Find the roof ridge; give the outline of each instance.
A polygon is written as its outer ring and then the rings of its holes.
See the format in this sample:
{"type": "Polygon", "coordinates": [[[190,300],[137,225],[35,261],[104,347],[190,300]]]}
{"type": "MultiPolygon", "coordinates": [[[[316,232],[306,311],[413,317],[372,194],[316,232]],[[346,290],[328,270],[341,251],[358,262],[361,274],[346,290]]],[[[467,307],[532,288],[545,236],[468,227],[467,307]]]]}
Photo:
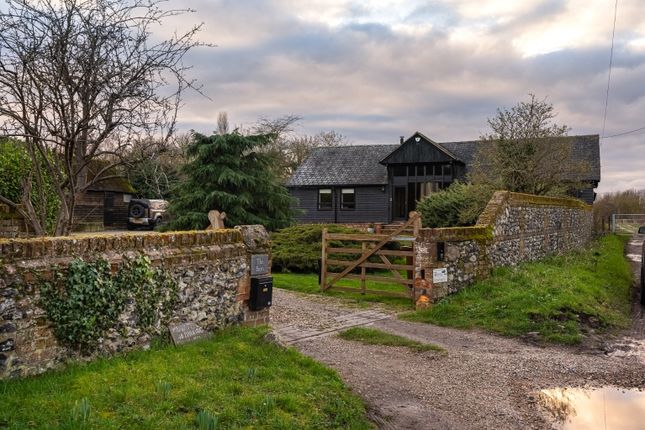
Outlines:
{"type": "Polygon", "coordinates": [[[366,144],[346,145],[326,146],[322,146],[314,148],[315,149],[320,149],[327,148],[331,149],[336,148],[346,148],[363,147],[378,146],[376,147],[395,146],[399,147],[399,144],[391,144],[383,143],[381,144],[366,144]]]}
{"type": "MultiPolygon", "coordinates": [[[[436,142],[434,143],[445,144],[450,144],[471,143],[480,142],[483,140],[481,139],[474,139],[472,140],[448,141],[442,142],[436,142]]],[[[580,138],[595,137],[599,137],[599,134],[583,134],[581,135],[573,135],[561,136],[557,136],[557,138],[580,138]]]]}

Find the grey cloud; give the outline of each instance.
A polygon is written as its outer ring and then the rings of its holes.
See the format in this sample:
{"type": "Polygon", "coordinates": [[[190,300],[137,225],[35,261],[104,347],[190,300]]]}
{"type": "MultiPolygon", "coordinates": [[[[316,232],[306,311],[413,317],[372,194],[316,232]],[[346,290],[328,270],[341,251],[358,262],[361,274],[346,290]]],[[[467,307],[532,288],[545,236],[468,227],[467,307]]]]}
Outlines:
{"type": "MultiPolygon", "coordinates": [[[[513,48],[509,34],[525,19],[528,26],[563,12],[558,2],[544,2],[506,27],[491,29],[490,34],[499,33],[498,43],[465,45],[452,42],[448,33],[452,25],[465,25],[452,8],[442,3],[431,3],[408,18],[412,20],[439,22],[440,30],[414,37],[396,32],[381,23],[352,23],[332,28],[319,23],[304,22],[280,2],[263,1],[251,3],[226,1],[213,4],[195,0],[194,4],[218,48],[195,50],[186,61],[194,66],[193,73],[204,85],[204,90],[213,100],[189,94],[181,114],[180,128],[207,132],[214,129],[217,112],[227,110],[232,124],[251,123],[261,116],[273,117],[288,114],[303,115],[302,132],[314,133],[322,129],[336,129],[355,143],[395,143],[399,137],[420,130],[438,141],[475,139],[486,130],[486,120],[501,106],[510,107],[531,92],[548,98],[560,113],[558,120],[573,127],[572,133],[601,133],[609,46],[570,49],[525,59],[513,48]],[[230,43],[239,32],[248,43],[230,43]]],[[[626,35],[618,40],[615,53],[615,65],[606,134],[645,125],[645,86],[645,53],[627,49],[626,44],[634,36],[626,35]]],[[[645,135],[614,139],[603,147],[603,191],[641,183],[645,174],[634,162],[643,154],[645,135]]],[[[353,16],[361,16],[361,9],[351,5],[353,16]]]]}

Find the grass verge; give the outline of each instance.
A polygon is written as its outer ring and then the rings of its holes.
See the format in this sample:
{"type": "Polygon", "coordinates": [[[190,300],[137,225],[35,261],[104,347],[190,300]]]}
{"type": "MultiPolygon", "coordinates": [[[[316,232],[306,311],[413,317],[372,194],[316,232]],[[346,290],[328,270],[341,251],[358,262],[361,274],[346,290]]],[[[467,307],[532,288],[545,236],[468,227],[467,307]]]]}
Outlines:
{"type": "Polygon", "coordinates": [[[151,351],[139,351],[111,359],[104,359],[88,364],[72,365],[64,370],[21,380],[0,381],[0,429],[188,429],[211,428],[223,429],[240,428],[290,429],[297,428],[328,429],[334,428],[367,429],[373,428],[364,416],[365,412],[362,402],[347,390],[335,372],[291,349],[284,349],[263,340],[266,328],[249,329],[235,328],[221,331],[211,339],[178,347],[168,346],[151,351]]]}
{"type": "Polygon", "coordinates": [[[629,264],[623,254],[625,239],[615,236],[607,236],[600,239],[589,249],[551,258],[538,262],[526,263],[514,268],[502,268],[495,270],[492,276],[442,300],[431,309],[403,314],[400,318],[407,320],[461,328],[477,327],[510,336],[522,336],[535,331],[545,341],[569,344],[579,343],[590,329],[603,331],[608,329],[625,327],[629,322],[632,276],[629,264]]]}
{"type": "Polygon", "coordinates": [[[366,344],[373,345],[396,346],[406,347],[417,352],[433,351],[438,352],[445,352],[445,350],[437,345],[418,342],[401,336],[388,333],[377,329],[365,327],[354,327],[347,330],[340,332],[338,336],[346,340],[357,341],[366,344]]]}
{"type": "MultiPolygon", "coordinates": [[[[358,292],[350,292],[329,290],[324,293],[320,291],[317,274],[285,273],[273,273],[274,287],[310,294],[314,294],[338,297],[358,305],[366,305],[370,303],[381,303],[400,310],[409,310],[412,306],[412,299],[404,298],[383,296],[375,294],[367,294],[363,295],[358,292]]],[[[374,290],[393,291],[405,293],[408,288],[396,283],[390,283],[366,281],[366,288],[374,290]]],[[[337,285],[355,288],[360,288],[360,280],[340,280],[337,285]]]]}

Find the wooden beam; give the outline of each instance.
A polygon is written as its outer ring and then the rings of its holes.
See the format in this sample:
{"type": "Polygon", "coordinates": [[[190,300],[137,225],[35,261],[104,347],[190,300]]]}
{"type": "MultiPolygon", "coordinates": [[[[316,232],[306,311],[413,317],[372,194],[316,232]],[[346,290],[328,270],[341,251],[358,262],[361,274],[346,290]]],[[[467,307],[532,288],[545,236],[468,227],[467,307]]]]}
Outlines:
{"type": "MultiPolygon", "coordinates": [[[[415,266],[409,265],[402,265],[389,263],[389,264],[376,263],[368,262],[364,262],[357,267],[364,268],[369,268],[380,269],[393,270],[391,269],[400,270],[413,270],[415,266]]],[[[336,266],[347,267],[354,262],[346,260],[341,260],[327,259],[327,266],[336,266]]]]}
{"type": "Polygon", "coordinates": [[[400,235],[400,233],[394,233],[393,235],[387,234],[352,234],[332,233],[328,233],[328,240],[336,240],[375,242],[380,241],[378,240],[388,239],[388,242],[410,242],[415,240],[415,238],[412,234],[408,235],[400,235]]]}
{"type": "Polygon", "coordinates": [[[403,279],[403,278],[400,273],[396,270],[395,269],[393,264],[388,260],[386,256],[380,256],[381,259],[388,269],[393,273],[395,277],[399,280],[403,279]]]}
{"type": "Polygon", "coordinates": [[[385,239],[389,239],[391,235],[379,234],[381,235],[373,234],[359,234],[337,233],[328,233],[328,240],[337,240],[360,241],[365,241],[372,242],[379,241],[385,239]]]}
{"type": "MultiPolygon", "coordinates": [[[[400,256],[404,256],[405,257],[413,255],[414,251],[410,250],[392,250],[382,249],[375,252],[374,255],[400,256]]],[[[334,248],[328,247],[328,254],[362,254],[362,250],[359,248],[334,248]]]]}

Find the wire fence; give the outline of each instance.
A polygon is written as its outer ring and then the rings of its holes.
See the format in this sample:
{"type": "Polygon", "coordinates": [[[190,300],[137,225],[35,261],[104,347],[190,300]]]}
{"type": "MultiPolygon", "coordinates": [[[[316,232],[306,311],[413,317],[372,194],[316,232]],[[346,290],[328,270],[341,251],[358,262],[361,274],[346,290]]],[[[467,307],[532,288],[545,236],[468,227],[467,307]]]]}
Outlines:
{"type": "Polygon", "coordinates": [[[612,214],[610,222],[610,228],[611,233],[620,234],[624,234],[631,235],[637,232],[640,226],[645,226],[645,214],[612,214]]]}

